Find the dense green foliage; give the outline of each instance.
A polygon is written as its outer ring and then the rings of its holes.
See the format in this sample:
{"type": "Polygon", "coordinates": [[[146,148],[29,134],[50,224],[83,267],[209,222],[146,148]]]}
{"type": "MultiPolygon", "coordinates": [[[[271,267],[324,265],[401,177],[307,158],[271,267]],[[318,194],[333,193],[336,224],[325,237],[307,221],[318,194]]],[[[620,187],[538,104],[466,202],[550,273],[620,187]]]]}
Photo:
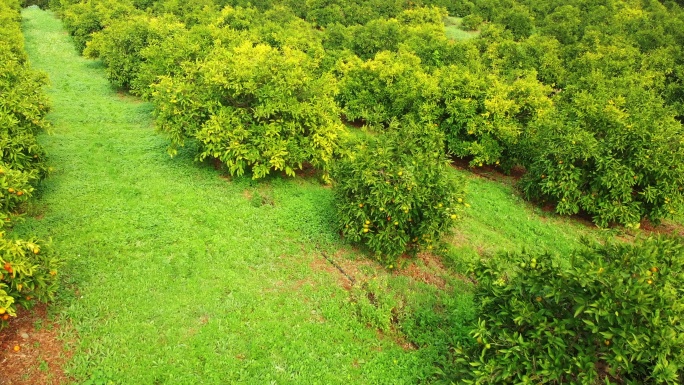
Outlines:
{"type": "Polygon", "coordinates": [[[317,63],[303,52],[287,48],[281,51],[264,44],[253,45],[250,41],[231,48],[216,47],[203,62],[187,69],[185,76],[164,78],[155,88],[153,95],[159,128],[169,136],[175,146],[182,145],[189,138],[197,139],[201,147],[199,159],[212,158],[222,160],[232,175],[241,175],[249,168],[255,178],[263,178],[272,170],[282,171],[291,176],[306,163],[327,171],[337,144],[337,138],[342,131],[338,109],[334,101],[335,79],[329,76],[314,77],[317,63]]]}
{"type": "Polygon", "coordinates": [[[339,99],[346,119],[351,121],[362,120],[371,126],[380,125],[387,125],[391,120],[401,117],[429,118],[429,112],[438,92],[438,86],[434,79],[424,72],[420,65],[420,59],[411,53],[393,53],[386,50],[377,54],[375,58],[364,62],[356,56],[340,64],[341,79],[339,99]]]}
{"type": "MultiPolygon", "coordinates": [[[[161,18],[150,18],[143,15],[138,15],[114,22],[106,28],[93,34],[91,40],[83,52],[85,56],[100,57],[107,68],[108,79],[118,88],[131,89],[139,71],[143,70],[142,65],[145,60],[142,50],[148,47],[158,45],[162,40],[170,39],[176,32],[185,31],[185,27],[172,16],[168,16],[161,18]]],[[[141,84],[141,89],[135,89],[140,93],[144,93],[151,84],[141,84]]],[[[174,47],[175,51],[181,47],[174,47]]]]}
{"type": "Polygon", "coordinates": [[[36,135],[48,127],[45,115],[48,110],[48,101],[42,90],[46,82],[46,76],[30,69],[24,47],[24,41],[20,26],[19,1],[1,0],[0,5],[0,98],[0,330],[6,326],[9,318],[16,316],[17,305],[29,309],[36,301],[46,301],[52,297],[56,289],[58,260],[45,248],[41,249],[42,242],[33,239],[21,240],[6,238],[4,228],[12,225],[12,218],[19,216],[24,209],[25,204],[34,191],[36,184],[47,172],[44,149],[37,143],[36,135]]]}
{"type": "Polygon", "coordinates": [[[547,254],[530,253],[506,254],[493,259],[480,261],[474,268],[474,277],[477,281],[476,301],[480,302],[478,327],[471,333],[478,343],[471,357],[478,357],[471,364],[470,383],[574,383],[585,384],[608,383],[653,384],[659,383],[680,384],[684,377],[684,308],[681,295],[684,290],[684,248],[679,240],[659,238],[640,241],[635,244],[613,244],[590,246],[569,256],[569,265],[547,254]]]}
{"type": "Polygon", "coordinates": [[[47,171],[44,161],[45,153],[36,141],[36,134],[47,128],[48,124],[44,117],[48,110],[48,101],[40,89],[46,82],[45,76],[30,69],[26,55],[23,49],[23,38],[20,28],[19,3],[14,1],[2,1],[0,5],[0,24],[4,25],[0,33],[0,220],[0,229],[9,222],[11,217],[32,194],[35,184],[47,171]]]}
{"type": "Polygon", "coordinates": [[[394,122],[387,133],[352,147],[347,155],[337,162],[333,174],[337,209],[338,225],[343,236],[353,242],[365,245],[379,261],[391,268],[401,254],[408,251],[415,252],[420,249],[431,250],[438,245],[439,237],[450,228],[464,202],[464,181],[455,179],[447,170],[448,164],[442,151],[443,137],[433,126],[405,123],[398,127],[394,122]]]}
{"type": "Polygon", "coordinates": [[[58,282],[57,275],[61,262],[43,242],[34,239],[22,240],[15,240],[6,238],[4,233],[0,231],[0,330],[6,326],[9,318],[16,316],[17,305],[29,310],[36,302],[46,302],[53,299],[56,291],[58,282]]]}

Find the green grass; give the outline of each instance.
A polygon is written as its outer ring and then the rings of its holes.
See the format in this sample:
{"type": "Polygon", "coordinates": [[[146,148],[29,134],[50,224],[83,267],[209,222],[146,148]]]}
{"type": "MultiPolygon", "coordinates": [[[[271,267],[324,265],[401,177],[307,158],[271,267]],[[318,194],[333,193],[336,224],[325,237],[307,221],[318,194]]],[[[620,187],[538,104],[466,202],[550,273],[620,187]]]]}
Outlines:
{"type": "Polygon", "coordinates": [[[445,18],[445,31],[446,35],[449,39],[458,40],[466,40],[474,38],[479,36],[479,31],[466,31],[461,28],[462,18],[450,16],[445,18]]]}
{"type": "Polygon", "coordinates": [[[490,254],[500,250],[520,250],[549,251],[560,254],[567,254],[572,250],[580,246],[582,238],[594,239],[601,236],[601,232],[590,223],[543,212],[540,208],[526,202],[512,186],[494,182],[467,172],[469,187],[468,200],[471,206],[466,213],[463,223],[456,229],[452,244],[473,248],[480,254],[490,254]]]}
{"type": "MultiPolygon", "coordinates": [[[[386,272],[343,243],[333,227],[332,191],[312,180],[272,178],[258,183],[246,178],[224,179],[210,166],[194,163],[190,148],[171,160],[166,153],[167,141],[154,132],[150,105],[113,91],[106,81],[101,63],[79,57],[60,22],[51,13],[32,8],[23,10],[26,45],[34,67],[50,75],[53,133],[41,137],[55,171],[43,184],[36,208],[44,208],[40,216],[29,218],[14,230],[15,235],[36,234],[54,239],[54,249],[68,261],[63,273],[64,286],[53,309],[60,314],[69,340],[73,341],[74,356],[67,369],[78,383],[91,380],[130,384],[224,384],[228,383],[329,384],[390,384],[434,382],[450,369],[447,353],[453,343],[468,341],[467,333],[474,311],[469,285],[450,272],[433,271],[445,286],[427,284],[405,275],[386,272]],[[320,250],[353,267],[359,283],[349,292],[340,285],[340,275],[321,258],[320,250]]],[[[462,274],[463,261],[478,253],[533,245],[561,253],[577,245],[579,237],[589,231],[569,221],[541,215],[517,198],[510,187],[470,176],[470,210],[451,239],[455,246],[448,255],[462,274]]],[[[419,261],[427,271],[435,267],[419,261]]]]}

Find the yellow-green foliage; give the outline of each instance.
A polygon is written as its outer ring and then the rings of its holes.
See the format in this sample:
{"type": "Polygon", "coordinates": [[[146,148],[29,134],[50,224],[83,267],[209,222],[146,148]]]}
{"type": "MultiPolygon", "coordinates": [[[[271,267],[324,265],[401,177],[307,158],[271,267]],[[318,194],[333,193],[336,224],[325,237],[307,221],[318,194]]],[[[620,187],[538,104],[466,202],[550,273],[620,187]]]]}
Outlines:
{"type": "Polygon", "coordinates": [[[433,124],[405,122],[400,126],[393,122],[390,130],[376,138],[360,143],[351,144],[345,156],[336,163],[333,174],[338,226],[345,238],[352,242],[362,244],[381,262],[391,268],[401,254],[426,249],[430,250],[439,244],[440,236],[454,224],[460,210],[464,205],[464,181],[448,172],[448,163],[443,151],[443,136],[433,124]]]}
{"type": "Polygon", "coordinates": [[[684,288],[684,249],[679,240],[662,238],[641,240],[633,244],[619,243],[587,247],[567,256],[569,263],[561,263],[550,255],[533,253],[507,254],[479,262],[472,270],[477,281],[476,300],[480,308],[478,327],[471,333],[477,343],[473,346],[463,383],[484,384],[498,383],[597,384],[681,384],[684,377],[684,304],[680,296],[684,288]]]}
{"type": "Polygon", "coordinates": [[[307,162],[326,172],[336,150],[337,139],[343,128],[339,120],[339,111],[333,98],[337,85],[331,75],[316,75],[318,63],[301,51],[287,48],[279,50],[266,45],[246,42],[234,48],[217,47],[201,62],[187,68],[186,74],[175,77],[164,77],[154,88],[153,98],[156,108],[158,128],[171,138],[172,146],[182,145],[188,138],[197,138],[201,147],[199,159],[215,158],[226,164],[231,174],[241,175],[250,168],[254,178],[265,177],[271,170],[282,171],[291,176],[307,162]]]}
{"type": "Polygon", "coordinates": [[[434,119],[434,110],[436,99],[439,94],[437,81],[431,76],[423,71],[420,65],[420,58],[408,52],[393,53],[386,50],[377,54],[373,60],[364,61],[356,57],[340,64],[338,70],[341,74],[339,101],[346,118],[351,121],[361,119],[370,125],[386,125],[393,119],[410,115],[426,120],[434,119]]]}
{"type": "Polygon", "coordinates": [[[17,305],[28,309],[38,302],[45,302],[52,299],[56,290],[58,281],[57,275],[60,262],[52,253],[45,243],[34,239],[24,240],[14,240],[5,238],[5,234],[0,231],[0,329],[6,326],[8,318],[16,315],[17,305]]]}
{"type": "Polygon", "coordinates": [[[33,184],[45,174],[44,153],[36,140],[36,134],[49,126],[44,117],[48,109],[47,100],[41,89],[46,81],[45,76],[30,69],[24,49],[20,25],[19,2],[0,0],[0,95],[0,330],[6,325],[9,317],[16,315],[16,306],[30,307],[36,301],[47,301],[55,293],[57,260],[43,247],[43,243],[35,240],[9,240],[1,229],[11,223],[11,219],[28,199],[34,190],[33,184]]]}
{"type": "Polygon", "coordinates": [[[473,72],[466,68],[458,66],[450,66],[442,69],[439,74],[443,115],[439,125],[446,134],[449,151],[460,157],[471,157],[470,165],[497,164],[508,161],[512,162],[517,150],[517,145],[525,135],[531,135],[530,126],[550,113],[554,105],[549,95],[551,88],[539,82],[533,73],[527,73],[511,82],[493,73],[473,72]]]}
{"type": "MultiPolygon", "coordinates": [[[[169,40],[176,34],[185,32],[185,26],[170,14],[161,18],[152,18],[145,15],[141,15],[114,21],[102,30],[92,34],[92,40],[88,42],[83,54],[89,57],[100,58],[107,68],[107,76],[111,83],[117,87],[127,89],[134,85],[138,87],[133,91],[143,94],[148,93],[149,84],[142,82],[135,82],[145,60],[141,53],[145,48],[159,44],[163,40],[169,40]]],[[[175,51],[181,47],[174,47],[175,51]]]]}
{"type": "Polygon", "coordinates": [[[36,140],[36,134],[49,126],[44,117],[48,110],[48,102],[41,90],[46,81],[45,76],[30,69],[23,48],[23,37],[21,33],[18,1],[0,1],[0,23],[3,27],[0,31],[0,210],[1,228],[10,221],[10,215],[30,196],[33,189],[32,185],[47,172],[44,162],[44,152],[36,140]]]}

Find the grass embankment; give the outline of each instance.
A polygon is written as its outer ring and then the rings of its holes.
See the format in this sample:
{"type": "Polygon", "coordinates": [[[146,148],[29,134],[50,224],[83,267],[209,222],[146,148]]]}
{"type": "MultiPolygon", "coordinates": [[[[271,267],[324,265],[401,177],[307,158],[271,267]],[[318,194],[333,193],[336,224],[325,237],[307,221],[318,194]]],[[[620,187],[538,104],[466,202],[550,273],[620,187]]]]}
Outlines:
{"type": "MultiPolygon", "coordinates": [[[[182,383],[415,383],[429,376],[446,351],[440,340],[465,338],[472,305],[467,284],[447,274],[428,257],[418,262],[411,274],[390,274],[374,264],[359,263],[364,258],[341,242],[332,225],[333,211],[330,190],[311,180],[274,178],[258,183],[245,178],[226,179],[210,167],[194,163],[189,149],[172,160],[166,154],[167,141],[154,132],[150,105],[111,90],[100,63],[79,57],[59,21],[51,13],[32,8],[23,11],[27,51],[35,68],[47,72],[51,80],[53,134],[42,138],[55,171],[42,187],[41,214],[25,222],[14,231],[54,237],[54,249],[67,259],[65,284],[55,308],[67,325],[67,338],[74,341],[74,355],[67,372],[79,381],[93,379],[135,384],[182,383]],[[349,267],[363,289],[345,290],[340,274],[321,258],[322,249],[349,267]],[[400,320],[380,334],[377,330],[388,317],[400,320]],[[375,311],[362,299],[366,290],[374,293],[375,311]],[[445,319],[453,326],[444,330],[445,319]]],[[[529,244],[562,252],[575,246],[583,228],[537,215],[514,195],[510,186],[471,177],[469,202],[472,206],[454,237],[453,260],[482,251],[513,249],[529,244]]]]}

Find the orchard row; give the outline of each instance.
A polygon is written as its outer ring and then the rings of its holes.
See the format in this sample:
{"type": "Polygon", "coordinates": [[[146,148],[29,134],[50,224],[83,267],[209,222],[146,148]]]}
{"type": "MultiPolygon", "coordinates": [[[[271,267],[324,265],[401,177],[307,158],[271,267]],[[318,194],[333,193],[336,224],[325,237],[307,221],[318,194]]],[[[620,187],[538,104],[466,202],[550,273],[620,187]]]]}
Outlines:
{"type": "Polygon", "coordinates": [[[46,129],[48,124],[44,117],[48,110],[48,101],[41,89],[46,82],[45,76],[30,69],[24,49],[24,42],[20,26],[20,1],[0,0],[0,96],[0,220],[0,308],[0,329],[5,327],[10,317],[16,316],[17,304],[28,309],[37,301],[46,301],[52,297],[56,289],[58,261],[41,242],[34,239],[22,240],[6,238],[5,229],[19,218],[36,185],[46,175],[45,154],[36,139],[36,134],[46,129]]]}

